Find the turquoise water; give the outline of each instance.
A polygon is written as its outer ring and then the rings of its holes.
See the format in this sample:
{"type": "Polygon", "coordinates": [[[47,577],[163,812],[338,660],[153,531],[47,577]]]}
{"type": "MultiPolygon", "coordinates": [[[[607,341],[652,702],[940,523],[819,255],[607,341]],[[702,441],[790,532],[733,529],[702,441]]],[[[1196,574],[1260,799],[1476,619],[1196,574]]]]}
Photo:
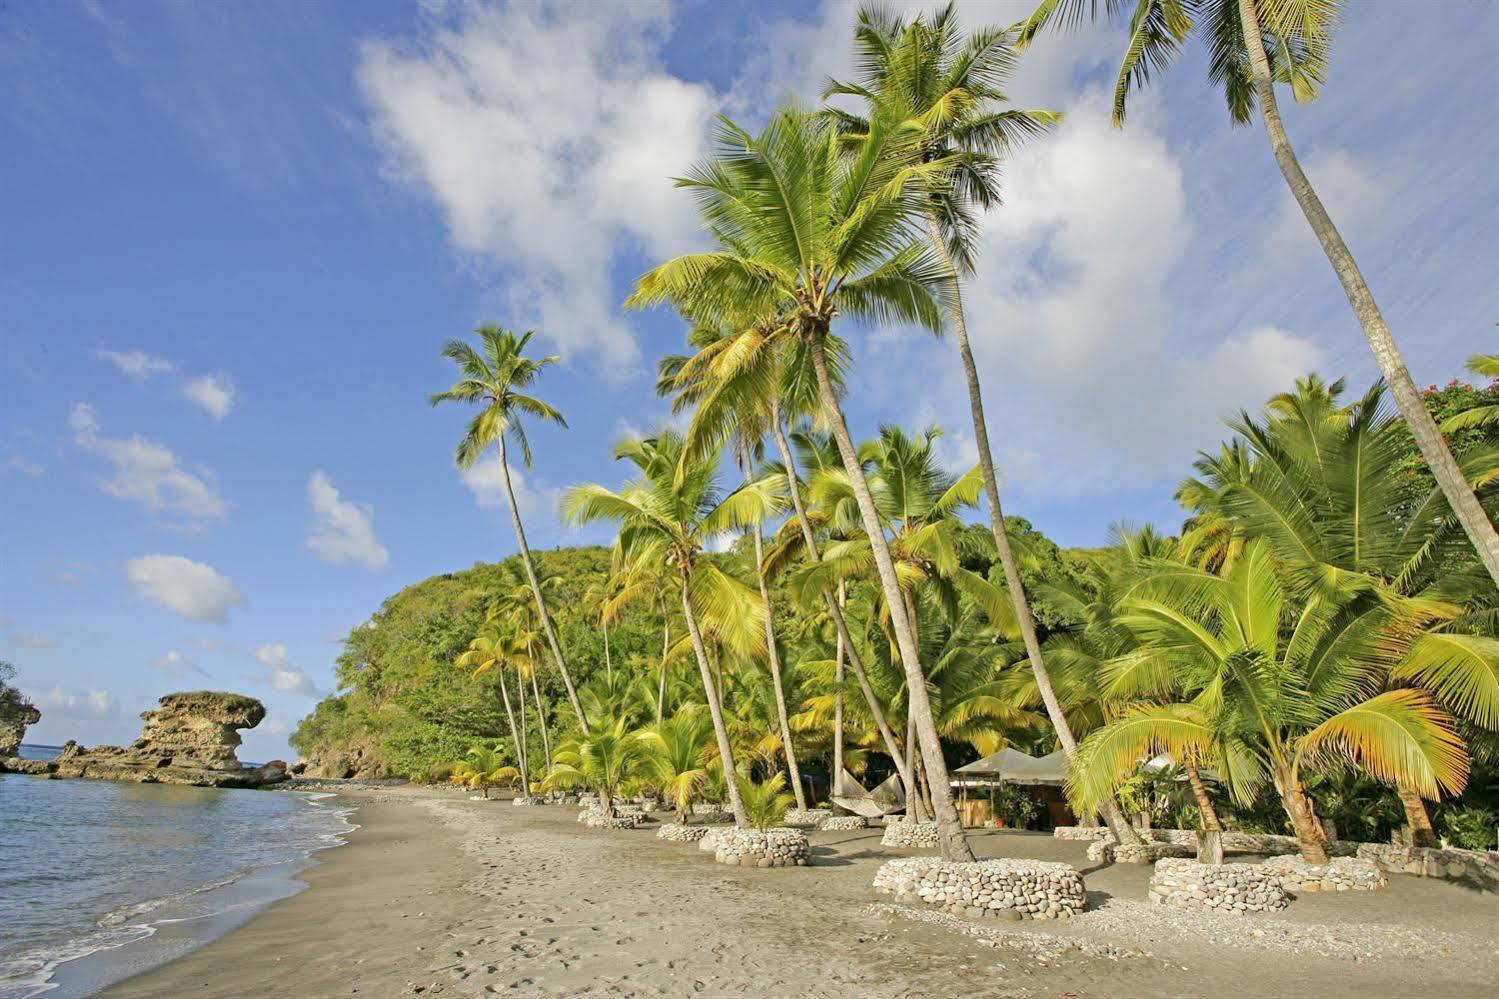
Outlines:
{"type": "Polygon", "coordinates": [[[297,892],[296,873],[305,868],[313,851],[340,844],[351,829],[347,809],[333,806],[324,795],[230,789],[213,789],[0,775],[0,999],[21,999],[45,993],[49,999],[82,996],[178,956],[241,923],[274,900],[297,892]]]}

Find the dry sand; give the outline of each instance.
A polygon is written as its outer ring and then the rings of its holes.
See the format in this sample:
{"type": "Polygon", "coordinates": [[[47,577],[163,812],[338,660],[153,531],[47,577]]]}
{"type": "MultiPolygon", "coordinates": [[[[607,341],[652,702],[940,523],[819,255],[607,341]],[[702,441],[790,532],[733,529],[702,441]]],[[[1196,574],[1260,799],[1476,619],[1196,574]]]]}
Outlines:
{"type": "MultiPolygon", "coordinates": [[[[579,827],[572,807],[520,808],[416,789],[346,792],[361,825],[348,846],[323,853],[305,877],[311,887],[189,956],[114,987],[108,996],[586,995],[963,996],[1493,995],[1498,974],[1499,900],[1449,884],[1397,876],[1386,891],[1304,897],[1279,916],[1198,918],[1143,904],[1149,868],[1123,865],[1085,872],[1093,910],[1071,921],[1016,924],[911,916],[869,889],[877,864],[896,853],[879,848],[879,831],[813,834],[813,867],[759,871],[722,867],[695,846],[656,840],[654,830],[606,831],[579,827]],[[1134,951],[1136,956],[1098,957],[1104,947],[1134,951]]],[[[1084,846],[1034,834],[989,832],[975,837],[978,853],[1067,861],[1085,869],[1084,846]]]]}

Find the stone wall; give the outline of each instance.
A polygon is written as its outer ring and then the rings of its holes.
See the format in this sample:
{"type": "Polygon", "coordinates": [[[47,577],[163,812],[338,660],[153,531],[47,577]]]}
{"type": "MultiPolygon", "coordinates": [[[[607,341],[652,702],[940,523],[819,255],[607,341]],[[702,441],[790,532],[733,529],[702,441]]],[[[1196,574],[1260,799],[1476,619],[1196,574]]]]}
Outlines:
{"type": "Polygon", "coordinates": [[[1387,887],[1387,882],[1383,874],[1371,860],[1345,857],[1331,859],[1328,865],[1309,865],[1299,854],[1273,857],[1263,862],[1262,868],[1279,876],[1285,889],[1294,893],[1324,891],[1373,890],[1387,887]]]}
{"type": "Polygon", "coordinates": [[[938,823],[932,822],[917,823],[903,817],[896,817],[887,821],[881,841],[883,847],[902,849],[927,848],[938,848],[939,842],[938,823]]]}
{"type": "Polygon", "coordinates": [[[792,808],[787,810],[783,819],[783,825],[795,828],[815,828],[822,820],[831,816],[831,810],[814,808],[804,809],[792,808]]]}
{"type": "Polygon", "coordinates": [[[822,831],[843,831],[860,830],[868,827],[868,822],[865,817],[857,815],[829,815],[818,824],[817,828],[822,831]]]}
{"type": "Polygon", "coordinates": [[[1465,881],[1490,890],[1499,890],[1499,852],[1482,852],[1452,848],[1426,848],[1367,843],[1358,845],[1357,856],[1372,862],[1383,871],[1393,873],[1404,873],[1418,876],[1465,881]]]}
{"type": "Polygon", "coordinates": [[[673,842],[698,842],[708,834],[710,827],[701,825],[694,826],[681,824],[674,822],[668,822],[661,824],[656,837],[673,842]]]}
{"type": "Polygon", "coordinates": [[[637,828],[646,824],[649,820],[647,816],[640,812],[618,812],[612,817],[606,815],[602,809],[594,805],[587,806],[580,810],[577,821],[590,828],[599,828],[622,829],[637,828]]]}
{"type": "Polygon", "coordinates": [[[1089,861],[1097,863],[1125,863],[1142,864],[1153,863],[1166,858],[1187,858],[1196,856],[1195,842],[1191,847],[1165,842],[1147,842],[1140,844],[1116,845],[1111,838],[1096,840],[1088,845],[1087,854],[1089,861]]]}
{"type": "Polygon", "coordinates": [[[716,836],[715,859],[718,863],[741,867],[762,868],[796,866],[807,866],[809,858],[809,845],[805,833],[798,829],[774,828],[761,832],[757,830],[725,827],[716,836]]]}
{"type": "MultiPolygon", "coordinates": [[[[1224,852],[1269,856],[1285,854],[1299,851],[1299,844],[1293,836],[1225,831],[1223,837],[1224,852]]],[[[1180,829],[1137,830],[1144,842],[1168,844],[1192,848],[1188,854],[1164,854],[1185,856],[1194,855],[1197,843],[1197,831],[1180,829]]],[[[1113,838],[1107,827],[1058,826],[1052,831],[1055,838],[1074,841],[1107,841],[1112,844],[1113,838]]],[[[1351,842],[1334,841],[1326,844],[1330,856],[1354,856],[1359,845],[1351,842]]]]}
{"type": "Polygon", "coordinates": [[[1276,911],[1285,908],[1289,900],[1279,874],[1260,865],[1250,864],[1208,865],[1189,860],[1168,858],[1157,862],[1150,882],[1149,897],[1153,903],[1183,908],[1205,908],[1223,912],[1248,913],[1276,911]]]}
{"type": "Polygon", "coordinates": [[[1083,879],[1074,868],[1065,864],[1025,860],[998,859],[973,862],[954,862],[931,858],[902,858],[884,863],[874,878],[874,890],[894,895],[900,901],[919,901],[959,915],[1041,919],[1066,918],[1082,911],[1086,903],[1083,879]]]}

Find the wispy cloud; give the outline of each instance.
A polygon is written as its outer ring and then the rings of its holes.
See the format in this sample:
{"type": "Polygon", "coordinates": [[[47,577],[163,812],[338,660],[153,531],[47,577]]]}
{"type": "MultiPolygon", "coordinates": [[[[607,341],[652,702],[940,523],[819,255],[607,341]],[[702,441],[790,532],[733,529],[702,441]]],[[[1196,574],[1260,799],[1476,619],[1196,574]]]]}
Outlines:
{"type": "Polygon", "coordinates": [[[315,470],[309,479],[306,493],[315,518],[306,540],[307,547],[321,559],[334,565],[357,564],[371,571],[383,569],[389,565],[389,553],[374,534],[374,507],[344,499],[327,474],[321,470],[315,470]]]}
{"type": "Polygon", "coordinates": [[[138,382],[144,382],[156,375],[172,371],[174,366],[169,360],[153,356],[141,350],[119,351],[99,348],[97,355],[113,364],[121,373],[138,382]]]}
{"type": "Polygon", "coordinates": [[[217,422],[222,422],[234,405],[236,394],[235,386],[229,376],[204,374],[191,378],[184,383],[181,389],[182,396],[199,407],[217,422]]]}
{"type": "Polygon", "coordinates": [[[103,436],[93,407],[85,403],[76,403],[69,420],[75,446],[103,458],[115,468],[113,476],[102,481],[101,487],[109,494],[141,505],[150,512],[183,518],[178,525],[196,530],[206,521],[222,519],[227,513],[228,505],[207,478],[183,468],[177,456],[166,446],[137,435],[125,439],[103,436]]]}
{"type": "Polygon", "coordinates": [[[150,663],[152,667],[175,679],[182,679],[189,675],[194,675],[206,677],[210,675],[195,662],[177,650],[170,650],[150,663]]]}
{"type": "Polygon", "coordinates": [[[287,645],[282,644],[263,644],[252,651],[252,657],[268,670],[267,681],[273,689],[285,692],[311,695],[316,693],[316,689],[310,678],[297,666],[289,662],[287,645]]]}

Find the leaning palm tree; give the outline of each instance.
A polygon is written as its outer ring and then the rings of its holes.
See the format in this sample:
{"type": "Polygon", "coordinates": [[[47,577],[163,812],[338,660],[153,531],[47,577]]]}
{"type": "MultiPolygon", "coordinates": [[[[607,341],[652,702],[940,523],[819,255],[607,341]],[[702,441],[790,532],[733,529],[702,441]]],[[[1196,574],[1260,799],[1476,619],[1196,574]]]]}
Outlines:
{"type": "MultiPolygon", "coordinates": [[[[952,169],[932,177],[924,192],[925,223],[932,246],[951,272],[949,298],[955,335],[967,385],[972,421],[991,527],[1020,635],[1042,700],[1062,748],[1070,759],[1077,745],[1046,668],[1042,649],[1004,520],[978,369],[970,345],[960,275],[972,275],[979,214],[1000,202],[998,178],[1001,157],[1027,139],[1044,133],[1061,119],[1054,111],[1008,108],[1003,88],[1017,61],[1010,32],[986,27],[964,38],[951,4],[932,14],[907,20],[876,8],[860,8],[854,42],[861,73],[855,81],[830,83],[824,97],[853,97],[866,103],[867,118],[836,107],[828,111],[855,150],[868,131],[871,116],[911,122],[920,137],[904,149],[915,163],[948,162],[952,169]]],[[[1134,832],[1110,801],[1103,815],[1120,842],[1134,842],[1134,832]]]]}
{"type": "Polygon", "coordinates": [[[471,468],[491,445],[497,448],[507,499],[520,554],[544,634],[581,729],[586,733],[589,725],[581,707],[539,585],[513,489],[508,461],[507,439],[514,439],[527,469],[532,465],[532,452],[520,417],[524,415],[566,426],[562,414],[546,402],[520,391],[530,386],[539,372],[557,361],[556,355],[533,359],[524,355],[534,332],[518,335],[491,324],[477,329],[481,350],[457,338],[446,342],[442,354],[459,366],[461,378],[448,389],[430,397],[433,406],[445,401],[476,403],[482,407],[471,421],[454,454],[459,468],[471,468]]]}
{"type": "MultiPolygon", "coordinates": [[[[619,524],[618,549],[622,563],[652,575],[669,566],[675,572],[681,606],[714,727],[724,772],[734,773],[734,753],[724,717],[723,706],[703,633],[706,626],[712,637],[743,653],[759,652],[765,637],[761,622],[765,609],[756,593],[700,556],[710,538],[750,522],[772,500],[765,489],[751,482],[725,497],[718,490],[717,453],[679,473],[683,444],[681,436],[666,430],[653,438],[624,440],[615,448],[616,457],[633,462],[640,474],[636,480],[617,492],[599,484],[575,485],[563,498],[564,517],[573,523],[612,522],[619,524]]],[[[748,823],[735,783],[728,781],[728,795],[737,825],[748,823]]]]}
{"type": "MultiPolygon", "coordinates": [[[[1123,125],[1129,93],[1147,83],[1152,73],[1166,66],[1198,25],[1209,44],[1209,78],[1223,87],[1233,124],[1248,124],[1257,106],[1275,159],[1288,187],[1333,267],[1413,439],[1493,581],[1499,585],[1499,530],[1485,512],[1419,392],[1359,266],[1303,170],[1281,116],[1274,84],[1288,84],[1296,101],[1309,101],[1317,95],[1327,73],[1331,32],[1340,15],[1341,0],[1136,0],[1130,23],[1130,39],[1115,83],[1113,111],[1115,125],[1123,125]]],[[[1026,45],[1053,19],[1072,25],[1092,16],[1117,14],[1127,6],[1120,0],[1043,0],[1020,29],[1019,42],[1026,45]]]]}
{"type": "Polygon", "coordinates": [[[937,330],[943,319],[938,297],[948,285],[949,273],[921,238],[922,205],[917,181],[948,169],[945,163],[910,165],[900,149],[913,138],[902,123],[874,119],[857,157],[843,157],[836,132],[815,117],[791,108],[780,110],[759,135],[752,135],[723,118],[718,122],[716,155],[679,183],[697,193],[702,215],[719,248],[685,255],[661,264],[641,277],[627,305],[672,304],[684,315],[738,330],[763,322],[769,335],[793,337],[804,343],[811,361],[822,420],[831,430],[850,475],[909,682],[921,749],[931,781],[944,855],[961,861],[974,858],[953,803],[939,735],[932,718],[916,640],[903,604],[889,547],[845,419],[828,357],[832,322],[839,314],[856,320],[913,322],[937,330]]]}

